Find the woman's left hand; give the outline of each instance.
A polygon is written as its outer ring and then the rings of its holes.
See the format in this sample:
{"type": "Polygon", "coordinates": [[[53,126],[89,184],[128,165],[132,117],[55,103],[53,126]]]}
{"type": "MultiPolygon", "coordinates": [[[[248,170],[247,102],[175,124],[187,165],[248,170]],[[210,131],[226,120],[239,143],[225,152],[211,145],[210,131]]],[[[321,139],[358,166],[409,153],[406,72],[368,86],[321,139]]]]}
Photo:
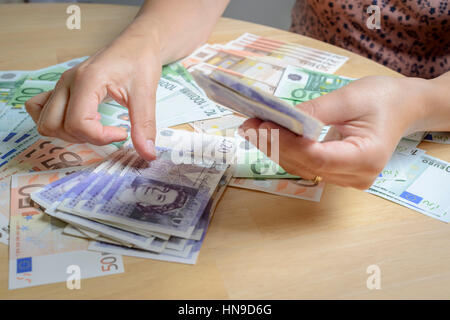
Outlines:
{"type": "MultiPolygon", "coordinates": [[[[343,186],[349,186],[360,189],[366,189],[371,186],[373,182],[386,164],[402,136],[418,131],[423,131],[427,115],[427,102],[425,97],[432,88],[429,81],[415,78],[397,78],[374,76],[360,79],[340,89],[310,101],[301,103],[297,107],[328,125],[334,125],[343,138],[341,140],[324,142],[320,143],[297,135],[286,129],[271,122],[265,122],[255,118],[247,120],[241,127],[240,134],[252,129],[256,130],[259,145],[264,145],[260,139],[264,137],[258,129],[266,129],[269,137],[273,129],[279,129],[278,160],[273,158],[289,173],[300,176],[306,179],[313,179],[318,175],[328,182],[343,186]]],[[[274,146],[267,146],[266,150],[270,150],[274,146]]]]}

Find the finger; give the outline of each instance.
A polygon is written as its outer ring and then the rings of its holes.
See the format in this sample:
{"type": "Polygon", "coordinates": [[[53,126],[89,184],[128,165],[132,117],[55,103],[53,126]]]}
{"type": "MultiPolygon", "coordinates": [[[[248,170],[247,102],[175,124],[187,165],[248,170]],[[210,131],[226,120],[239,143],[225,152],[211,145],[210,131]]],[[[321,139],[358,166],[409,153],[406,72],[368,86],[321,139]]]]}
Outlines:
{"type": "Polygon", "coordinates": [[[136,83],[131,90],[129,101],[129,109],[131,125],[131,135],[134,147],[135,147],[137,152],[146,160],[152,160],[156,158],[155,143],[156,130],[155,113],[155,107],[157,82],[154,83],[142,81],[140,83],[136,83]]]}
{"type": "Polygon", "coordinates": [[[47,136],[56,137],[69,142],[76,143],[83,142],[83,140],[65,132],[64,125],[64,121],[67,103],[69,99],[69,88],[66,84],[64,79],[61,79],[56,86],[52,94],[47,101],[40,115],[39,120],[37,123],[38,132],[42,135],[47,136]]]}
{"type": "Polygon", "coordinates": [[[97,110],[99,104],[107,94],[107,89],[106,80],[101,78],[100,74],[91,72],[80,75],[76,75],[74,85],[70,87],[70,97],[66,113],[64,124],[64,128],[66,132],[76,137],[80,137],[84,141],[97,145],[105,145],[114,142],[121,141],[127,138],[127,132],[122,128],[108,126],[104,126],[100,123],[97,110]]]}
{"type": "Polygon", "coordinates": [[[299,176],[305,179],[314,179],[318,174],[313,172],[305,166],[295,160],[292,156],[291,150],[286,150],[280,153],[279,137],[277,129],[268,122],[264,122],[258,119],[254,118],[245,121],[239,129],[238,133],[255,146],[273,161],[281,166],[288,173],[299,176]]]}
{"type": "Polygon", "coordinates": [[[37,123],[44,106],[49,98],[53,92],[53,90],[45,92],[44,92],[37,95],[29,99],[25,104],[26,109],[35,123],[37,123]]]}
{"type": "Polygon", "coordinates": [[[332,124],[340,124],[358,117],[360,113],[359,103],[355,99],[357,100],[360,84],[355,82],[344,87],[314,99],[296,105],[297,108],[318,119],[327,125],[332,124]],[[348,103],[348,101],[352,101],[352,103],[348,103]]]}
{"type": "Polygon", "coordinates": [[[320,143],[297,135],[282,127],[270,122],[265,122],[263,127],[268,128],[279,129],[279,138],[280,162],[288,156],[296,161],[296,163],[301,164],[311,172],[323,174],[324,173],[345,173],[376,174],[382,170],[378,165],[385,163],[384,154],[376,153],[368,150],[381,150],[382,146],[379,148],[373,145],[374,142],[368,138],[354,137],[348,137],[342,140],[336,141],[331,141],[320,143]]]}

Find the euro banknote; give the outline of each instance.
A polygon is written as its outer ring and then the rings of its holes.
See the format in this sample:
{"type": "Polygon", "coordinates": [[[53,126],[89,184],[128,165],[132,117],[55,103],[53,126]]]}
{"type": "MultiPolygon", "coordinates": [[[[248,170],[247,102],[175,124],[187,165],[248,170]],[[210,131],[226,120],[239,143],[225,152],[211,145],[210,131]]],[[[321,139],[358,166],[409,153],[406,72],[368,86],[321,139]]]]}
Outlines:
{"type": "Polygon", "coordinates": [[[324,181],[317,183],[309,180],[301,179],[268,179],[260,178],[256,179],[238,178],[232,178],[228,186],[259,191],[278,195],[282,196],[312,201],[319,202],[325,185],[324,181]]]}
{"type": "Polygon", "coordinates": [[[10,71],[0,71],[0,115],[4,111],[5,107],[14,94],[17,88],[19,88],[26,79],[30,71],[22,71],[12,70],[10,71]]]}
{"type": "Polygon", "coordinates": [[[450,132],[429,132],[423,137],[423,141],[431,142],[435,143],[446,144],[450,144],[450,132]]]}
{"type": "Polygon", "coordinates": [[[281,98],[295,100],[299,102],[311,100],[332,91],[340,88],[355,80],[350,78],[324,73],[317,72],[302,68],[291,66],[287,66],[284,71],[282,76],[274,93],[275,96],[281,98]]]}
{"type": "Polygon", "coordinates": [[[38,208],[34,206],[30,198],[30,193],[37,191],[44,186],[72,172],[71,168],[36,174],[30,173],[12,176],[11,185],[11,217],[10,226],[11,230],[9,264],[10,263],[9,288],[14,289],[64,281],[68,278],[67,270],[69,266],[74,265],[79,266],[82,279],[87,278],[120,273],[124,271],[121,255],[104,255],[87,250],[88,241],[63,235],[64,223],[45,214],[38,208]]]}
{"type": "Polygon", "coordinates": [[[380,176],[367,191],[371,193],[400,204],[431,217],[447,222],[450,220],[450,201],[448,195],[448,191],[450,187],[450,164],[425,154],[417,154],[411,153],[410,156],[414,160],[408,159],[403,166],[406,177],[406,180],[400,180],[384,179],[380,176]]]}
{"type": "Polygon", "coordinates": [[[245,33],[236,39],[229,42],[226,46],[236,50],[248,52],[256,56],[263,56],[280,60],[294,66],[301,67],[320,72],[333,73],[343,65],[348,59],[348,57],[318,49],[305,46],[295,43],[282,41],[256,35],[249,33],[245,33]]]}

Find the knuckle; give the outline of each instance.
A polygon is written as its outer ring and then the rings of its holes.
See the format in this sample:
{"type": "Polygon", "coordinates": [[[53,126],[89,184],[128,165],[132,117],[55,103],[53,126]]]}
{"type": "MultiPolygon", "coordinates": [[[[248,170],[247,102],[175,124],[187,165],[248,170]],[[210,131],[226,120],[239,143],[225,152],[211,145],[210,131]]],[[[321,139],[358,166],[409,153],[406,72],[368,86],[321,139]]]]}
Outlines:
{"type": "Polygon", "coordinates": [[[299,105],[302,110],[313,117],[315,117],[315,111],[317,108],[317,102],[313,99],[302,103],[299,105]]]}
{"type": "Polygon", "coordinates": [[[78,134],[83,132],[83,128],[79,125],[77,121],[69,120],[65,122],[63,127],[65,131],[71,134],[78,134]]]}
{"type": "Polygon", "coordinates": [[[32,98],[28,100],[25,103],[25,109],[27,110],[28,114],[32,108],[33,105],[32,98]]]}
{"type": "Polygon", "coordinates": [[[58,82],[59,83],[68,83],[72,77],[72,75],[73,71],[69,69],[69,70],[66,71],[62,73],[62,74],[58,82]]]}
{"type": "Polygon", "coordinates": [[[51,136],[51,132],[47,126],[48,125],[43,124],[39,124],[37,127],[37,130],[40,135],[45,136],[51,136]]]}
{"type": "Polygon", "coordinates": [[[139,127],[145,129],[154,129],[155,127],[155,121],[151,119],[137,119],[136,124],[139,127]]]}

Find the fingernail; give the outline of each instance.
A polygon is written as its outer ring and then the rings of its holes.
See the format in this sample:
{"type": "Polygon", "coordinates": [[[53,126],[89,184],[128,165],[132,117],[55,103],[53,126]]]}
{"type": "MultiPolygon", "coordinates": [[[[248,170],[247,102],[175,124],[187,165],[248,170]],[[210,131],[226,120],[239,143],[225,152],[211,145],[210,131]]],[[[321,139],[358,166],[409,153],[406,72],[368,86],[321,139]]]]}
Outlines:
{"type": "Polygon", "coordinates": [[[147,150],[151,155],[156,156],[156,154],[155,145],[153,140],[147,140],[147,150]]]}

